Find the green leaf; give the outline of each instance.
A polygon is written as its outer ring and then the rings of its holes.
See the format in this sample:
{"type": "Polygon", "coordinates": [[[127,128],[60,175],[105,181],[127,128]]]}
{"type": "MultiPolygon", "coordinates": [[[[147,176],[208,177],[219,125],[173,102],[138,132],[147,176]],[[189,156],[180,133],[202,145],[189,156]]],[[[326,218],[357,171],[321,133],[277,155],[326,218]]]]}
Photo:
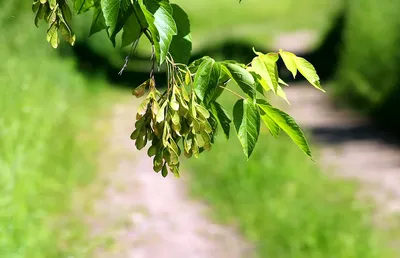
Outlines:
{"type": "Polygon", "coordinates": [[[123,27],[126,21],[132,13],[133,9],[132,4],[130,0],[101,0],[101,6],[106,25],[107,25],[109,34],[110,36],[110,40],[115,48],[115,38],[117,34],[123,27]]]}
{"type": "Polygon", "coordinates": [[[287,83],[280,78],[279,77],[278,83],[286,86],[289,86],[287,83]]]}
{"type": "Polygon", "coordinates": [[[277,65],[276,63],[279,58],[280,57],[276,54],[268,54],[264,55],[261,55],[253,59],[252,64],[253,71],[260,75],[263,80],[265,81],[267,86],[276,93],[277,91],[279,78],[277,72],[277,65]]]}
{"type": "Polygon", "coordinates": [[[227,74],[226,69],[221,69],[221,74],[219,80],[219,88],[218,86],[215,92],[212,100],[214,100],[218,99],[225,89],[225,88],[230,80],[230,76],[227,74]]]}
{"type": "Polygon", "coordinates": [[[53,48],[57,48],[60,42],[58,32],[58,28],[56,23],[53,23],[49,28],[47,31],[47,40],[51,45],[53,48]]]}
{"type": "Polygon", "coordinates": [[[243,92],[247,94],[250,98],[254,99],[255,97],[256,92],[255,83],[253,76],[251,75],[249,71],[237,64],[229,63],[224,62],[222,66],[222,67],[225,71],[236,84],[241,88],[243,92]]]}
{"type": "Polygon", "coordinates": [[[190,64],[188,67],[191,73],[196,73],[198,69],[202,62],[208,59],[210,59],[212,58],[208,56],[204,56],[200,58],[195,60],[191,63],[190,64]]]}
{"type": "Polygon", "coordinates": [[[139,0],[139,4],[141,9],[148,24],[151,33],[155,48],[155,53],[159,66],[164,62],[169,50],[172,40],[173,36],[177,35],[177,30],[176,25],[172,16],[173,10],[168,0],[139,0]]]}
{"type": "Polygon", "coordinates": [[[278,86],[277,93],[277,95],[283,99],[289,104],[290,104],[290,103],[287,98],[286,94],[283,90],[281,86],[278,86]]]}
{"type": "Polygon", "coordinates": [[[86,12],[95,5],[95,1],[93,0],[75,0],[74,3],[74,9],[77,14],[85,13],[86,12]]]}
{"type": "Polygon", "coordinates": [[[219,125],[220,125],[227,139],[229,139],[230,129],[230,124],[232,120],[231,119],[226,111],[223,107],[223,106],[218,103],[214,101],[214,102],[211,103],[211,112],[219,125]]]}
{"type": "Polygon", "coordinates": [[[142,33],[142,29],[135,15],[136,14],[131,14],[125,23],[123,27],[122,42],[121,48],[127,46],[131,44],[135,41],[139,39],[142,33]]]}
{"type": "Polygon", "coordinates": [[[277,138],[280,132],[280,128],[278,124],[273,120],[261,109],[260,111],[261,117],[261,118],[266,126],[273,137],[277,138]]]}
{"type": "Polygon", "coordinates": [[[172,40],[171,45],[169,50],[173,58],[176,63],[180,63],[187,64],[189,61],[191,55],[192,45],[192,40],[190,28],[190,22],[188,16],[182,8],[175,4],[171,4],[173,11],[173,18],[175,21],[177,28],[177,35],[174,36],[172,40]]]}
{"type": "Polygon", "coordinates": [[[299,72],[316,88],[324,92],[326,91],[321,87],[320,83],[320,79],[313,65],[306,60],[306,59],[299,57],[295,57],[294,60],[295,63],[299,72]]]}
{"type": "Polygon", "coordinates": [[[107,28],[102,10],[100,6],[96,6],[94,9],[91,27],[90,30],[90,36],[94,34],[107,28]]]}
{"type": "Polygon", "coordinates": [[[295,77],[297,73],[297,69],[304,77],[308,81],[316,88],[324,92],[326,91],[321,87],[320,83],[320,79],[313,65],[305,59],[297,56],[293,53],[287,52],[280,50],[280,54],[285,64],[285,65],[288,69],[293,75],[293,77],[295,77]]]}
{"type": "Polygon", "coordinates": [[[238,137],[241,144],[244,152],[248,159],[251,155],[258,139],[260,128],[260,114],[258,108],[252,99],[241,99],[236,102],[233,109],[233,120],[238,137]]]}
{"type": "Polygon", "coordinates": [[[210,58],[203,61],[200,65],[196,73],[194,80],[194,89],[196,94],[199,98],[201,100],[207,105],[212,98],[219,84],[219,79],[221,72],[221,65],[210,58]]]}
{"type": "Polygon", "coordinates": [[[293,53],[287,52],[280,50],[279,53],[283,60],[285,65],[290,72],[292,73],[294,79],[296,77],[297,73],[297,67],[295,61],[294,63],[294,58],[296,57],[293,53]]]}
{"type": "Polygon", "coordinates": [[[284,131],[288,134],[288,135],[296,144],[302,151],[310,157],[312,157],[309,145],[301,129],[292,117],[284,112],[278,109],[273,107],[266,101],[261,99],[257,99],[257,104],[264,113],[272,120],[284,131]]]}

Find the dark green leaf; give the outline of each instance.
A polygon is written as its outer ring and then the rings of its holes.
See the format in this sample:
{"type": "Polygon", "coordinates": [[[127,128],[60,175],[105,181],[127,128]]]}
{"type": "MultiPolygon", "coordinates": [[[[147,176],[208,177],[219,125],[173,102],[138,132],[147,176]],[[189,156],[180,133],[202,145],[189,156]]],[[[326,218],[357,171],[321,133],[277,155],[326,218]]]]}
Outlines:
{"type": "Polygon", "coordinates": [[[123,27],[122,42],[121,48],[131,44],[135,41],[139,39],[141,35],[142,29],[134,13],[129,16],[129,17],[123,27]]]}
{"type": "Polygon", "coordinates": [[[151,33],[155,48],[155,53],[159,66],[164,62],[169,50],[172,40],[173,36],[177,35],[177,30],[176,25],[172,16],[173,10],[168,0],[139,0],[139,4],[141,9],[148,24],[151,33]]]}
{"type": "Polygon", "coordinates": [[[251,155],[258,139],[260,128],[260,114],[258,108],[252,99],[238,100],[234,106],[233,113],[233,120],[238,137],[241,144],[244,152],[248,159],[251,155]]]}
{"type": "Polygon", "coordinates": [[[221,69],[221,74],[219,80],[219,86],[216,90],[215,92],[212,100],[216,100],[223,92],[225,88],[230,80],[230,76],[227,73],[226,69],[221,69]]]}
{"type": "Polygon", "coordinates": [[[199,98],[201,100],[207,105],[211,100],[219,84],[218,83],[221,72],[221,65],[210,58],[203,61],[199,67],[196,73],[194,80],[194,89],[196,94],[199,98]]]}
{"type": "Polygon", "coordinates": [[[95,5],[95,0],[75,0],[74,4],[74,8],[75,12],[79,14],[87,11],[95,5]]]}
{"type": "Polygon", "coordinates": [[[304,153],[311,157],[311,153],[310,148],[306,139],[301,129],[294,120],[291,116],[280,110],[271,106],[267,101],[261,99],[257,99],[257,104],[260,108],[267,115],[284,131],[288,134],[288,135],[298,146],[304,153]]]}
{"type": "Polygon", "coordinates": [[[130,0],[101,0],[101,6],[106,25],[108,26],[109,36],[110,34],[110,39],[115,47],[115,38],[117,34],[123,27],[126,21],[132,13],[133,9],[132,4],[130,0]]]}
{"type": "Polygon", "coordinates": [[[214,117],[218,123],[221,127],[227,139],[229,139],[231,119],[226,111],[223,107],[223,106],[216,102],[212,102],[211,105],[211,111],[214,117]]]}
{"type": "Polygon", "coordinates": [[[107,29],[107,25],[106,25],[102,10],[100,6],[96,6],[94,9],[91,27],[90,31],[90,35],[92,35],[102,30],[107,29]]]}
{"type": "Polygon", "coordinates": [[[173,18],[175,21],[177,28],[177,35],[174,36],[171,43],[170,50],[169,50],[175,62],[180,63],[187,64],[189,60],[191,55],[192,45],[192,39],[190,29],[190,22],[188,16],[182,8],[175,4],[171,4],[173,11],[173,18]]]}
{"type": "Polygon", "coordinates": [[[196,73],[199,67],[202,62],[208,59],[211,59],[211,57],[207,56],[202,56],[204,57],[195,60],[191,63],[190,64],[188,67],[191,73],[196,73]]]}
{"type": "Polygon", "coordinates": [[[222,67],[225,71],[230,77],[243,91],[245,93],[251,98],[255,98],[255,92],[256,94],[255,86],[255,82],[253,76],[244,68],[237,64],[229,63],[223,63],[222,67]]]}

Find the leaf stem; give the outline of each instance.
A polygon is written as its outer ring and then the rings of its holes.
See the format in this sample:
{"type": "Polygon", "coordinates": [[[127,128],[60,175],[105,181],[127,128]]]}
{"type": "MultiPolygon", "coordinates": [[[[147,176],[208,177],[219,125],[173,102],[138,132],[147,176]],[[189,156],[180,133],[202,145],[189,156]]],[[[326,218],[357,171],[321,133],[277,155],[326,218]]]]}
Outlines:
{"type": "Polygon", "coordinates": [[[218,86],[222,88],[223,88],[223,89],[228,91],[234,95],[242,99],[246,99],[246,98],[235,92],[227,88],[228,87],[218,86]]]}

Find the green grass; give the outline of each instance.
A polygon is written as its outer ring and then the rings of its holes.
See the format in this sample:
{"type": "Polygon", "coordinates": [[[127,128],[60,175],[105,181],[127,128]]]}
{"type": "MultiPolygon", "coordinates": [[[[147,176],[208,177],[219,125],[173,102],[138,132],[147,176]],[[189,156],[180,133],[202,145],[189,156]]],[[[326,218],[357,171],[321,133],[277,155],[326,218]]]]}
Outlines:
{"type": "Polygon", "coordinates": [[[96,156],[99,146],[96,142],[98,133],[94,126],[94,121],[101,113],[100,94],[106,83],[95,79],[88,80],[78,73],[74,61],[66,57],[61,58],[47,43],[45,37],[45,24],[39,29],[35,29],[29,3],[13,6],[13,2],[0,3],[0,43],[1,47],[0,56],[0,143],[0,257],[14,258],[25,257],[35,258],[50,257],[86,257],[85,227],[79,217],[74,217],[74,210],[72,206],[72,197],[79,187],[91,181],[96,169],[96,156]]]}
{"type": "MultiPolygon", "coordinates": [[[[191,186],[195,196],[206,200],[211,207],[213,216],[220,222],[237,225],[246,238],[252,242],[257,249],[259,257],[290,258],[386,258],[393,257],[384,244],[387,236],[371,225],[372,206],[365,202],[355,198],[357,187],[355,183],[329,177],[327,171],[323,172],[319,167],[305,156],[284,134],[277,140],[263,131],[252,157],[247,161],[232,129],[231,139],[227,141],[221,136],[210,153],[204,153],[200,159],[188,162],[187,167],[191,172],[191,186]]],[[[314,146],[313,151],[317,151],[314,146]]]]}

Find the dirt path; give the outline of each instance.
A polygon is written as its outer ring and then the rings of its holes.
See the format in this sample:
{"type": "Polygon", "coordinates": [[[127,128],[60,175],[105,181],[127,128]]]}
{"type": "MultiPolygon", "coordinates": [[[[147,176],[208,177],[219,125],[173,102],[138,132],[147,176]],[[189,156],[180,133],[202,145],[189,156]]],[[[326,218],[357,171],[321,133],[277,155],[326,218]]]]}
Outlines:
{"type": "Polygon", "coordinates": [[[199,257],[210,258],[222,258],[249,257],[250,245],[246,244],[232,229],[219,225],[214,224],[207,216],[208,209],[205,205],[191,200],[187,196],[184,179],[177,179],[172,176],[163,179],[160,174],[153,173],[151,160],[147,155],[137,151],[129,137],[134,121],[135,109],[137,105],[127,93],[126,99],[119,100],[119,104],[115,105],[111,123],[111,135],[107,142],[108,148],[103,154],[101,160],[103,171],[101,180],[105,185],[105,193],[97,201],[93,212],[94,216],[90,220],[94,237],[109,238],[108,244],[103,244],[96,249],[94,257],[121,258],[195,258],[199,257]]]}
{"type": "Polygon", "coordinates": [[[381,205],[390,212],[400,212],[400,149],[398,145],[394,144],[394,140],[383,132],[373,128],[367,121],[362,119],[356,114],[349,111],[336,109],[332,104],[328,96],[316,90],[312,87],[308,85],[294,85],[288,88],[287,94],[292,106],[289,111],[300,124],[311,132],[314,141],[318,144],[321,154],[322,164],[327,167],[332,167],[334,172],[343,177],[354,178],[362,182],[365,190],[381,205]]]}
{"type": "MultiPolygon", "coordinates": [[[[300,124],[311,132],[314,141],[320,149],[321,159],[319,163],[328,168],[332,168],[333,172],[343,177],[355,179],[363,183],[363,194],[373,198],[380,207],[379,213],[388,213],[400,212],[400,147],[384,132],[374,129],[372,125],[355,113],[348,110],[340,110],[336,109],[329,98],[329,94],[324,94],[305,83],[300,83],[284,89],[291,104],[288,110],[300,124]]],[[[299,31],[292,33],[286,33],[277,38],[275,42],[275,49],[283,47],[287,50],[300,54],[306,52],[318,37],[308,31],[299,31]]]]}

